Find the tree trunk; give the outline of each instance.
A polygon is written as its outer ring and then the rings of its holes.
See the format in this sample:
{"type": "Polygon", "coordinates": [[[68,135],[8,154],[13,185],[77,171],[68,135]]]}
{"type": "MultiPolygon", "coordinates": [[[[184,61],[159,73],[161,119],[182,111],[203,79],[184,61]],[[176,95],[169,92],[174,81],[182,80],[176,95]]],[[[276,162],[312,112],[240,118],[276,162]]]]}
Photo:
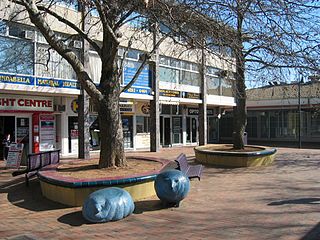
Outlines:
{"type": "Polygon", "coordinates": [[[243,138],[247,123],[246,97],[246,92],[244,70],[245,66],[244,65],[244,61],[242,53],[238,53],[236,59],[237,63],[236,72],[236,91],[235,95],[236,101],[236,105],[233,110],[233,147],[236,149],[244,149],[244,143],[243,138]]]}
{"type": "Polygon", "coordinates": [[[118,167],[122,167],[126,165],[126,160],[124,152],[122,122],[119,107],[119,98],[116,96],[109,95],[108,98],[99,103],[99,108],[98,112],[100,131],[100,137],[101,145],[100,153],[99,168],[104,168],[116,166],[118,167]]]}
{"type": "Polygon", "coordinates": [[[122,167],[127,165],[126,160],[124,152],[123,133],[122,126],[122,122],[119,103],[120,97],[120,84],[118,72],[117,60],[113,54],[110,58],[109,55],[103,63],[102,74],[100,84],[99,88],[100,88],[103,95],[103,99],[97,99],[98,103],[98,114],[100,130],[100,140],[101,144],[100,153],[99,168],[115,167],[122,167]]]}
{"type": "MultiPolygon", "coordinates": [[[[237,46],[235,47],[236,67],[236,86],[235,91],[236,105],[233,110],[233,147],[236,149],[244,149],[244,143],[243,138],[247,123],[246,97],[245,74],[245,58],[243,52],[242,26],[243,22],[243,15],[241,11],[238,12],[237,35],[237,46]]],[[[241,5],[240,8],[241,10],[241,5]]]]}

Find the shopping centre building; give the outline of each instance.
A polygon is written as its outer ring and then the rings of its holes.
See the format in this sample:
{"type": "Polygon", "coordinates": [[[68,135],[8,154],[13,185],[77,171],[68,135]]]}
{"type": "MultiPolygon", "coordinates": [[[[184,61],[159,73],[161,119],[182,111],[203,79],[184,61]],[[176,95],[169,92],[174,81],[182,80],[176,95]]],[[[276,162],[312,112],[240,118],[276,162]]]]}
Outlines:
{"type": "MultiPolygon", "coordinates": [[[[2,12],[0,27],[0,134],[2,139],[5,134],[11,133],[11,141],[24,143],[27,153],[56,149],[61,149],[62,156],[78,153],[78,97],[80,93],[80,87],[77,81],[76,76],[70,65],[57,54],[48,44],[42,35],[28,22],[20,23],[7,21],[8,17],[2,12]]],[[[201,75],[197,58],[193,51],[178,52],[179,47],[169,39],[160,44],[159,73],[160,139],[161,147],[168,147],[182,145],[195,145],[199,142],[198,123],[199,106],[202,102],[201,85],[201,75]]],[[[148,63],[133,86],[121,94],[120,109],[122,118],[125,148],[134,150],[150,148],[150,101],[153,97],[149,67],[148,63]]],[[[235,103],[232,93],[232,79],[221,77],[220,72],[227,70],[232,72],[229,61],[222,60],[218,56],[226,52],[222,51],[214,56],[207,55],[207,63],[205,76],[207,80],[207,93],[206,97],[207,111],[207,142],[212,143],[219,141],[219,120],[223,109],[233,107],[235,103]]],[[[141,63],[141,58],[148,47],[137,42],[129,49],[120,83],[124,86],[131,80],[141,63]]],[[[100,142],[99,124],[94,106],[90,102],[90,144],[92,150],[98,150],[100,142]]],[[[90,49],[88,66],[91,78],[98,84],[100,79],[101,63],[97,53],[90,49]]],[[[68,30],[58,22],[52,22],[52,27],[62,39],[68,39],[68,30]]],[[[74,51],[82,51],[83,42],[75,40],[68,43],[74,51]]],[[[80,13],[72,9],[67,9],[69,17],[80,18],[80,13]]],[[[120,42],[119,59],[123,56],[127,41],[120,42]]],[[[134,26],[129,23],[125,27],[130,31],[134,26]]],[[[65,7],[56,7],[62,11],[66,11],[65,7]]]]}
{"type": "MultiPolygon", "coordinates": [[[[311,76],[303,82],[283,83],[277,81],[271,82],[266,86],[247,90],[247,110],[248,114],[246,131],[248,136],[248,142],[254,144],[260,143],[263,144],[281,144],[298,146],[299,141],[304,145],[316,146],[320,141],[320,82],[318,77],[311,76]]],[[[227,142],[231,142],[232,130],[226,126],[232,124],[232,113],[230,108],[220,121],[220,141],[227,142]]]]}

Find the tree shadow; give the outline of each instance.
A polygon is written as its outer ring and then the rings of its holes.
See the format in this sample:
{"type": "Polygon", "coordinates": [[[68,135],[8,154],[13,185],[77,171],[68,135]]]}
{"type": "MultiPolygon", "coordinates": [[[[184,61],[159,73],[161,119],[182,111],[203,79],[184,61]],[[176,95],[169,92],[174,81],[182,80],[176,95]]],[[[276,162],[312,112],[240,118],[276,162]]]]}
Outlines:
{"type": "Polygon", "coordinates": [[[0,194],[2,193],[7,194],[7,198],[10,203],[18,207],[38,212],[39,211],[55,210],[58,209],[70,208],[70,207],[62,204],[51,201],[43,197],[41,191],[40,182],[36,178],[29,181],[29,186],[27,187],[24,181],[24,177],[19,179],[16,179],[0,186],[0,194]]]}
{"type": "Polygon", "coordinates": [[[297,199],[285,200],[279,201],[275,201],[268,204],[270,206],[275,206],[289,204],[320,204],[320,198],[301,198],[297,199]]]}
{"type": "Polygon", "coordinates": [[[319,240],[320,232],[320,222],[314,226],[309,232],[306,232],[308,233],[299,240],[319,240]]]}

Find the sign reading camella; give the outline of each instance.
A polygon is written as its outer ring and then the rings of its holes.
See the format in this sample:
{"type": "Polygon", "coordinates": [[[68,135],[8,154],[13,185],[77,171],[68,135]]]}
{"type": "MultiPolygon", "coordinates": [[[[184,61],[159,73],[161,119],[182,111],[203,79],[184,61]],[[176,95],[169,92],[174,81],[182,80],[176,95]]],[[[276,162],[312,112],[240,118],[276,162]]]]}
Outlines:
{"type": "Polygon", "coordinates": [[[1,94],[0,97],[0,110],[8,110],[13,111],[11,110],[26,111],[53,111],[53,98],[51,97],[28,96],[12,95],[7,95],[1,94]]]}

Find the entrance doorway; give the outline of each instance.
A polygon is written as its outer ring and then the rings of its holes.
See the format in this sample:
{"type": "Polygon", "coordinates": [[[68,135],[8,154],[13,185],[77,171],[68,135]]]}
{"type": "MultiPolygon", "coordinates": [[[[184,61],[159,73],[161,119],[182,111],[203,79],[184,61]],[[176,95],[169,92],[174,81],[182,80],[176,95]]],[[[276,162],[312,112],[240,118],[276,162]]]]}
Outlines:
{"type": "Polygon", "coordinates": [[[122,114],[122,122],[123,132],[124,148],[133,148],[133,117],[131,116],[123,116],[122,114]]]}
{"type": "Polygon", "coordinates": [[[208,117],[208,134],[207,132],[208,138],[208,143],[216,143],[220,141],[218,141],[219,131],[219,123],[218,118],[214,117],[208,117]]]}
{"type": "Polygon", "coordinates": [[[160,143],[163,147],[167,147],[171,146],[171,118],[169,117],[160,116],[160,143]]]}
{"type": "Polygon", "coordinates": [[[186,142],[189,143],[197,143],[198,141],[198,122],[197,117],[187,117],[186,120],[186,142]]]}
{"type": "MultiPolygon", "coordinates": [[[[10,142],[15,142],[15,117],[13,116],[1,116],[0,119],[0,136],[1,144],[8,134],[10,134],[10,142]]],[[[0,150],[0,159],[3,160],[4,158],[5,145],[2,144],[0,150]]]]}
{"type": "MultiPolygon", "coordinates": [[[[25,164],[26,162],[27,155],[31,152],[31,145],[30,130],[31,120],[29,116],[0,116],[0,134],[1,142],[9,133],[10,135],[10,142],[23,143],[24,145],[22,159],[22,164],[25,164]]],[[[0,149],[0,159],[3,159],[4,147],[5,146],[1,146],[0,149]]]]}

